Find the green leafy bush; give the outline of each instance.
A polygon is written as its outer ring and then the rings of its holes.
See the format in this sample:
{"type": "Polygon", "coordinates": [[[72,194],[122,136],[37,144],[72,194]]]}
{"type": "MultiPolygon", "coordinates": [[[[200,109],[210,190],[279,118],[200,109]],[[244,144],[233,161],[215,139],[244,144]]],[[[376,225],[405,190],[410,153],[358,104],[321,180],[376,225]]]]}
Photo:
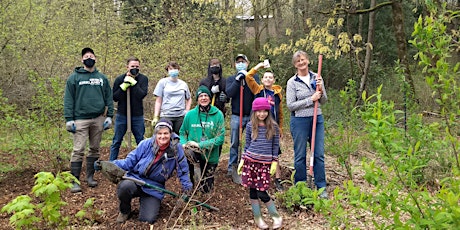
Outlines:
{"type": "MultiPolygon", "coordinates": [[[[68,172],[63,172],[59,173],[55,176],[49,172],[40,172],[35,175],[36,180],[34,186],[32,189],[32,194],[37,198],[34,199],[27,195],[22,195],[15,198],[1,209],[1,212],[6,212],[13,215],[10,218],[10,224],[17,229],[37,229],[45,227],[51,229],[63,229],[69,225],[70,217],[62,214],[61,209],[68,204],[61,199],[62,192],[72,187],[72,182],[77,181],[77,180],[73,175],[68,172]],[[39,202],[35,204],[34,202],[39,202]]],[[[93,199],[88,199],[85,204],[84,209],[89,210],[92,215],[91,217],[94,218],[102,212],[93,208],[93,199]]],[[[88,211],[81,211],[75,216],[78,218],[83,218],[88,211]]]]}

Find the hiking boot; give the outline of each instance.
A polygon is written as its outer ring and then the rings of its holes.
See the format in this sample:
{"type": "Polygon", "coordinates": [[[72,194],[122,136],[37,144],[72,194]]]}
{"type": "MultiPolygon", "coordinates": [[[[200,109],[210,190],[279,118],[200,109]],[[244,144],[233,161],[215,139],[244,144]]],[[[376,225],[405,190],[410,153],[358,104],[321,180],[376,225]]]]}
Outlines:
{"type": "Polygon", "coordinates": [[[228,178],[232,178],[232,174],[233,174],[232,170],[228,170],[226,175],[228,178]]]}
{"type": "Polygon", "coordinates": [[[129,217],[129,212],[128,214],[124,214],[120,212],[116,220],[117,223],[124,223],[129,217]]]}
{"type": "Polygon", "coordinates": [[[278,192],[284,191],[284,188],[282,184],[280,183],[282,182],[280,178],[276,178],[274,182],[275,182],[275,186],[277,191],[280,191],[278,192]]]}
{"type": "Polygon", "coordinates": [[[319,196],[320,199],[328,199],[328,194],[326,190],[326,188],[319,196]]]}

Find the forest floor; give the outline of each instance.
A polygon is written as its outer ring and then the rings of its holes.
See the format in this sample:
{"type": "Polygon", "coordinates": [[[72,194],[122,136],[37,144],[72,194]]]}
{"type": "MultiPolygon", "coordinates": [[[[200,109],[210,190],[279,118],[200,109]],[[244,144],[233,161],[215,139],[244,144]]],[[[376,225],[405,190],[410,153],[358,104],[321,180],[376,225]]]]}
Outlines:
{"type": "MultiPolygon", "coordinates": [[[[101,173],[97,172],[95,176],[100,185],[95,188],[89,188],[84,180],[85,176],[83,167],[81,178],[83,177],[81,193],[73,194],[67,191],[63,194],[62,198],[67,204],[62,210],[63,215],[74,216],[78,211],[83,209],[83,205],[88,198],[95,198],[94,209],[103,211],[103,215],[90,217],[94,223],[90,224],[81,223],[75,218],[71,218],[72,229],[256,229],[251,210],[248,190],[242,186],[234,183],[226,174],[228,155],[223,154],[215,175],[215,188],[211,194],[196,193],[193,198],[218,208],[220,211],[210,211],[198,206],[194,212],[192,208],[178,209],[172,213],[178,199],[167,194],[162,202],[159,219],[152,226],[138,221],[138,199],[133,200],[132,215],[126,223],[119,224],[115,221],[118,214],[118,200],[116,196],[116,185],[105,179],[101,173]]],[[[0,208],[19,195],[31,194],[31,190],[34,184],[34,175],[45,168],[49,168],[49,161],[44,153],[39,154],[35,153],[34,157],[29,157],[28,167],[18,171],[12,171],[0,174],[0,190],[2,194],[0,198],[0,208]]],[[[279,211],[283,218],[283,229],[329,229],[326,219],[320,214],[312,210],[291,212],[281,207],[279,202],[275,200],[279,211]]],[[[346,173],[343,168],[338,165],[336,159],[326,154],[326,172],[328,179],[328,190],[330,198],[332,198],[334,187],[341,186],[346,177],[346,173]]],[[[292,142],[287,137],[283,137],[283,154],[280,159],[283,170],[283,180],[289,180],[292,172],[289,168],[292,164],[293,156],[292,142]]],[[[22,159],[16,159],[14,154],[6,153],[0,153],[1,162],[16,165],[22,159]]],[[[9,223],[10,214],[0,213],[0,229],[13,229],[9,223]]],[[[166,188],[180,194],[180,185],[175,176],[166,183],[166,188]]],[[[101,159],[108,159],[109,153],[109,147],[102,147],[101,152],[101,159]]],[[[269,225],[273,224],[264,206],[263,208],[264,218],[269,225]]],[[[121,149],[119,158],[124,158],[127,153],[127,149],[121,149]]],[[[275,188],[268,192],[274,198],[275,188]]],[[[291,186],[287,182],[284,187],[291,186]]]]}

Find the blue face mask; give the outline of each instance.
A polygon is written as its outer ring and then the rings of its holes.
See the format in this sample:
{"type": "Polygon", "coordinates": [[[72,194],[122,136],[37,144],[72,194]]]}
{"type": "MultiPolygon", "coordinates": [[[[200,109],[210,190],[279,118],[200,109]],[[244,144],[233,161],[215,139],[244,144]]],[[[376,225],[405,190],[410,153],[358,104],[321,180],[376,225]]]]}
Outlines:
{"type": "Polygon", "coordinates": [[[179,70],[177,69],[173,69],[168,71],[168,75],[173,78],[177,78],[179,74],[179,70]]]}
{"type": "Polygon", "coordinates": [[[246,63],[242,62],[238,63],[236,63],[235,67],[237,71],[246,70],[247,68],[247,67],[246,63]]]}

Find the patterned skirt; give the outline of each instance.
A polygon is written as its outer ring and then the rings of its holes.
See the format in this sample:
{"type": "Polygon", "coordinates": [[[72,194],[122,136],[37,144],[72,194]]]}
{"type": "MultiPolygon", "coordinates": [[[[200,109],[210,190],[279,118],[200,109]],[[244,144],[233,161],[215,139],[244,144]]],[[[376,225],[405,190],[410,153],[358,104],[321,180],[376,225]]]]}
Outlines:
{"type": "Polygon", "coordinates": [[[241,179],[242,177],[242,186],[250,188],[254,188],[260,191],[266,191],[269,189],[270,185],[270,164],[264,164],[256,162],[250,162],[252,161],[245,160],[243,166],[241,179]]]}

